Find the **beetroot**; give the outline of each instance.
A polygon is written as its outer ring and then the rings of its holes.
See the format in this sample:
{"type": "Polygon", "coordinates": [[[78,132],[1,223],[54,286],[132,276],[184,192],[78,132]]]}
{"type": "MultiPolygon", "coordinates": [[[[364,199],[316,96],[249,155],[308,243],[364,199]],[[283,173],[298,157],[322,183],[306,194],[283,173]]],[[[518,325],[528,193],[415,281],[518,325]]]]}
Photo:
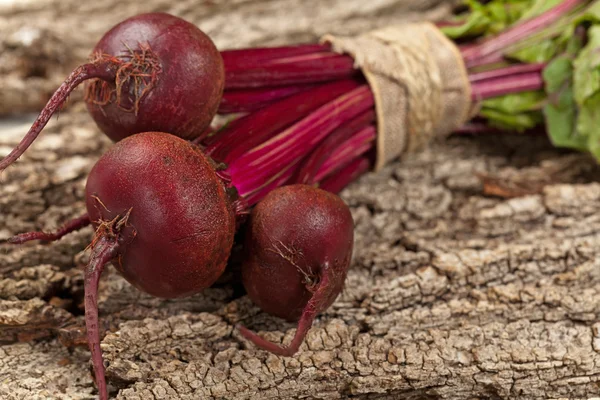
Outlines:
{"type": "Polygon", "coordinates": [[[90,172],[86,187],[86,204],[89,217],[96,229],[91,258],[85,273],[85,311],[88,340],[101,399],[106,399],[107,394],[99,342],[97,298],[98,281],[105,263],[112,261],[116,268],[131,284],[152,295],[165,298],[181,297],[196,293],[212,285],[223,272],[232,247],[236,224],[236,200],[216,172],[214,163],[202,153],[198,147],[186,141],[165,133],[150,132],[134,135],[119,142],[103,155],[90,172]]]}
{"type": "Polygon", "coordinates": [[[292,341],[286,348],[267,341],[244,327],[240,327],[241,334],[259,347],[279,355],[290,356],[296,353],[317,314],[328,308],[340,293],[350,264],[353,247],[353,220],[349,209],[339,197],[329,192],[306,185],[296,184],[275,189],[256,205],[251,214],[245,240],[245,260],[242,266],[242,278],[249,297],[265,312],[291,321],[299,320],[298,328],[292,341]]]}
{"type": "Polygon", "coordinates": [[[210,123],[216,113],[224,88],[224,69],[222,57],[209,37],[194,25],[179,18],[165,13],[150,13],[136,16],[121,22],[106,33],[94,48],[90,62],[77,67],[53,95],[22,141],[0,164],[0,172],[22,155],[35,139],[51,117],[63,105],[71,91],[84,81],[89,81],[86,87],[86,102],[89,110],[97,124],[112,140],[117,141],[132,134],[147,131],[158,131],[167,132],[183,138],[190,139],[200,135],[210,123]]]}

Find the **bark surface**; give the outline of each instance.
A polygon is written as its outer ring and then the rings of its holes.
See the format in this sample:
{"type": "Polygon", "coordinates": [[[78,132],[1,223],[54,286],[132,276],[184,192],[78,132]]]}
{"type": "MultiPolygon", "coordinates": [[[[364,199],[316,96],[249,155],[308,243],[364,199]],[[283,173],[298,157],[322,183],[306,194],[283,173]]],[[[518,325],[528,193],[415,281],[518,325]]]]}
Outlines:
{"type": "MultiPolygon", "coordinates": [[[[600,169],[589,156],[556,150],[542,136],[506,136],[453,137],[362,178],[341,194],[351,206],[356,223],[355,257],[344,291],[331,308],[319,318],[297,356],[285,359],[256,350],[233,329],[238,321],[276,341],[291,341],[295,326],[259,312],[235,283],[222,284],[191,298],[165,301],[138,292],[110,267],[101,280],[99,299],[101,321],[107,332],[102,342],[111,394],[118,399],[343,399],[591,398],[600,394],[600,260],[596,256],[600,241],[600,169]]],[[[84,251],[93,234],[90,227],[50,245],[36,243],[18,247],[0,246],[0,399],[94,399],[95,393],[84,336],[82,269],[88,253],[84,251]]],[[[84,212],[83,191],[87,172],[110,143],[96,128],[80,102],[74,102],[68,111],[52,122],[23,159],[3,173],[0,188],[0,240],[27,230],[51,230],[84,212]]],[[[307,17],[317,15],[341,28],[360,29],[403,13],[389,1],[345,1],[346,8],[320,5],[319,14],[306,2],[236,1],[226,16],[223,2],[205,4],[206,22],[227,46],[311,39],[317,34],[307,17]],[[292,19],[291,11],[277,8],[282,2],[305,10],[292,19]],[[267,15],[274,27],[263,25],[263,19],[240,16],[267,15]]],[[[67,19],[68,11],[49,1],[39,3],[33,15],[53,14],[87,29],[104,30],[96,20],[67,19]]],[[[0,130],[0,154],[6,154],[28,128],[30,120],[22,120],[0,130]]],[[[140,9],[126,4],[124,12],[113,6],[115,21],[140,9]]],[[[2,15],[29,21],[24,11],[2,11],[2,15]]],[[[201,16],[180,4],[180,14],[201,16]]],[[[168,2],[148,1],[167,10],[168,2]]],[[[434,7],[437,2],[417,2],[434,7]]]]}

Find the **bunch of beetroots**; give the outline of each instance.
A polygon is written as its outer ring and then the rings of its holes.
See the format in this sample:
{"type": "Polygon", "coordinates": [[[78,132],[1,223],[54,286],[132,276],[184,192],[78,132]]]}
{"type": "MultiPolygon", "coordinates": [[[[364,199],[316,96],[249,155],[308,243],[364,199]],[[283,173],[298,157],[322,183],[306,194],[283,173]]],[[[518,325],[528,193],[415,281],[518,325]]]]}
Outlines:
{"type": "MultiPolygon", "coordinates": [[[[99,341],[97,303],[98,280],[105,264],[110,260],[126,279],[141,290],[159,297],[170,298],[190,295],[212,285],[224,271],[233,243],[236,228],[247,212],[243,203],[231,186],[218,175],[213,161],[194,144],[168,134],[150,132],[134,135],[119,142],[103,155],[90,172],[86,186],[86,203],[88,214],[96,229],[91,258],[85,273],[85,298],[86,324],[99,390],[105,391],[99,341]]],[[[281,355],[294,355],[301,343],[316,314],[328,307],[341,291],[352,252],[353,242],[353,222],[348,207],[334,194],[306,185],[290,185],[272,191],[252,209],[244,245],[246,253],[242,265],[243,282],[251,299],[267,312],[291,320],[301,319],[296,337],[288,348],[280,348],[243,329],[241,333],[261,347],[281,355]]]]}
{"type": "MultiPolygon", "coordinates": [[[[275,188],[289,180],[267,181],[251,180],[253,157],[237,164],[238,178],[232,177],[224,164],[214,161],[204,148],[185,139],[202,138],[220,103],[224,82],[223,60],[210,39],[195,26],[170,15],[157,13],[140,15],[125,21],[110,30],[97,45],[91,62],[77,68],[53,96],[19,146],[0,162],[0,171],[14,162],[36,138],[53,113],[59,109],[70,92],[81,82],[91,79],[85,91],[89,110],[100,128],[116,142],[95,164],[88,177],[85,193],[87,214],[74,220],[53,234],[34,232],[17,235],[8,241],[17,244],[37,239],[54,240],[91,223],[95,229],[90,259],[85,271],[85,317],[88,340],[100,398],[108,398],[100,345],[97,298],[98,282],[105,265],[110,262],[132,285],[154,296],[165,298],[189,296],[211,286],[224,272],[237,231],[247,219],[241,278],[250,298],[266,312],[299,323],[294,339],[286,348],[268,342],[243,327],[241,333],[258,346],[277,354],[291,356],[297,351],[316,315],[331,305],[342,289],[353,250],[353,221],[348,207],[334,194],[308,185],[300,184],[275,188]]],[[[355,130],[372,120],[372,100],[360,83],[343,82],[334,87],[319,89],[334,99],[321,113],[327,113],[331,107],[358,121],[355,130]],[[339,93],[352,92],[337,100],[335,87],[339,93]]],[[[357,171],[356,162],[340,172],[341,180],[334,180],[325,155],[315,151],[301,169],[299,162],[317,145],[316,141],[298,154],[290,152],[302,182],[314,182],[317,175],[325,187],[336,190],[357,171]]],[[[332,99],[322,98],[311,106],[314,110],[332,99]]],[[[337,132],[337,124],[330,124],[323,132],[337,132]]],[[[267,172],[276,171],[280,164],[274,163],[267,172]]],[[[336,133],[348,137],[348,129],[336,133]]],[[[213,141],[212,151],[216,152],[218,141],[213,141]]]]}

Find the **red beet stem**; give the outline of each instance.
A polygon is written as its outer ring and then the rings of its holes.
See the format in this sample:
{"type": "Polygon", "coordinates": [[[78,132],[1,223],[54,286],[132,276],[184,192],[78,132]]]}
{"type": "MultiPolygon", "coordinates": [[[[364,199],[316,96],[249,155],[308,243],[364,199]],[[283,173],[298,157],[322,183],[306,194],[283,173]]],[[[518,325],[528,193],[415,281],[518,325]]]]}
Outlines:
{"type": "Polygon", "coordinates": [[[470,70],[474,70],[478,67],[491,67],[491,69],[496,66],[505,64],[507,60],[505,58],[503,52],[496,52],[498,53],[493,53],[476,59],[469,63],[468,66],[470,70]]]}
{"type": "Polygon", "coordinates": [[[275,64],[268,64],[260,67],[237,70],[226,69],[225,90],[270,86],[280,86],[301,84],[323,82],[347,78],[360,73],[359,70],[354,68],[354,60],[348,55],[336,55],[329,57],[310,59],[291,63],[275,64]]]}
{"type": "Polygon", "coordinates": [[[479,44],[467,49],[464,49],[462,53],[467,67],[471,67],[477,64],[477,60],[495,53],[500,52],[507,47],[550,25],[564,16],[575,8],[587,2],[587,0],[566,0],[553,8],[537,16],[518,24],[491,38],[479,44]]]}
{"type": "Polygon", "coordinates": [[[485,134],[489,133],[490,134],[507,133],[507,130],[502,129],[495,127],[489,125],[481,122],[468,122],[452,133],[458,135],[481,134],[485,134]]]}
{"type": "Polygon", "coordinates": [[[317,63],[323,61],[324,59],[339,58],[347,58],[347,55],[340,54],[330,51],[325,51],[321,52],[299,55],[279,58],[267,61],[265,64],[271,65],[301,62],[305,62],[316,61],[317,63]]]}
{"type": "Polygon", "coordinates": [[[228,66],[227,71],[233,72],[237,71],[238,73],[250,69],[260,69],[268,66],[272,66],[284,64],[301,63],[308,67],[315,64],[316,66],[323,65],[323,62],[335,59],[341,59],[349,57],[347,56],[338,54],[331,51],[322,51],[320,52],[303,54],[259,61],[253,64],[248,63],[241,67],[237,66],[228,66]]]}
{"type": "Polygon", "coordinates": [[[457,130],[453,132],[453,135],[468,135],[491,134],[502,134],[506,135],[515,134],[521,135],[525,134],[535,136],[535,135],[542,136],[540,135],[547,136],[547,132],[543,126],[537,126],[533,128],[528,129],[522,132],[516,132],[513,130],[500,128],[491,126],[483,122],[469,122],[461,127],[457,130]]]}
{"type": "Polygon", "coordinates": [[[478,82],[490,79],[512,76],[532,72],[540,72],[545,68],[546,64],[544,63],[536,63],[532,64],[521,64],[513,65],[506,67],[475,73],[469,75],[469,80],[472,84],[478,82]]]}
{"type": "Polygon", "coordinates": [[[351,79],[318,86],[289,97],[239,119],[232,121],[227,128],[210,137],[204,142],[206,154],[219,161],[231,163],[238,159],[245,153],[265,142],[281,131],[320,107],[340,96],[356,88],[361,84],[351,79]]]}
{"type": "Polygon", "coordinates": [[[219,130],[219,126],[215,127],[208,125],[202,133],[191,141],[191,143],[198,145],[199,145],[209,136],[219,130]]]}
{"type": "Polygon", "coordinates": [[[301,44],[303,45],[289,46],[270,47],[243,49],[227,50],[220,52],[225,65],[225,69],[243,69],[250,65],[259,65],[270,60],[326,51],[329,51],[329,46],[317,44],[301,44]]]}
{"type": "Polygon", "coordinates": [[[19,158],[29,147],[35,140],[41,131],[53,115],[58,111],[65,102],[70,94],[78,85],[87,80],[95,78],[110,82],[114,82],[119,64],[117,60],[102,60],[97,62],[85,64],[76,68],[54,93],[44,108],[36,119],[28,132],[18,145],[0,162],[0,172],[6,168],[19,158]]]}
{"type": "Polygon", "coordinates": [[[314,178],[315,181],[320,181],[348,163],[372,149],[377,134],[374,126],[368,126],[357,132],[344,142],[340,144],[330,156],[323,164],[314,178]]]}
{"type": "Polygon", "coordinates": [[[310,328],[316,316],[322,309],[328,298],[331,294],[331,285],[335,280],[331,278],[332,271],[327,263],[321,269],[321,279],[318,287],[304,309],[300,318],[294,337],[288,346],[284,347],[268,341],[243,326],[238,326],[240,332],[245,338],[253,343],[258,347],[275,354],[289,357],[294,355],[298,350],[310,328]]]}
{"type": "Polygon", "coordinates": [[[374,100],[368,85],[364,84],[359,87],[341,96],[321,107],[276,136],[237,159],[229,165],[228,171],[231,175],[233,183],[240,195],[244,197],[253,192],[271,177],[289,165],[299,161],[316,148],[319,143],[330,133],[347,122],[374,106],[374,100]]]}
{"type": "Polygon", "coordinates": [[[334,193],[338,193],[347,186],[369,170],[371,167],[371,163],[367,157],[360,157],[330,176],[325,179],[320,183],[319,187],[324,190],[334,193]]]}
{"type": "Polygon", "coordinates": [[[249,207],[252,207],[273,190],[284,185],[288,183],[293,176],[295,171],[297,167],[297,163],[294,163],[273,177],[263,185],[252,193],[245,197],[247,203],[249,207]]]}
{"type": "Polygon", "coordinates": [[[91,223],[90,219],[87,213],[79,217],[69,221],[56,231],[51,233],[43,232],[28,232],[16,235],[8,239],[6,243],[15,244],[22,244],[33,240],[54,241],[61,239],[64,236],[70,233],[81,229],[87,226],[91,223]]]}
{"type": "Polygon", "coordinates": [[[110,238],[102,235],[94,244],[91,256],[85,272],[85,279],[84,283],[85,297],[84,303],[85,307],[85,316],[88,344],[94,369],[96,384],[98,388],[100,400],[107,400],[108,396],[106,384],[104,367],[101,353],[99,327],[97,297],[99,279],[106,263],[107,263],[116,257],[119,246],[115,238],[110,238]]]}
{"type": "Polygon", "coordinates": [[[331,133],[318,147],[303,163],[294,182],[312,185],[317,181],[314,178],[323,164],[340,145],[359,131],[375,122],[375,114],[374,110],[368,110],[331,133]]]}
{"type": "Polygon", "coordinates": [[[434,23],[436,27],[440,28],[449,27],[453,27],[460,26],[464,24],[464,21],[438,21],[434,23]]]}
{"type": "Polygon", "coordinates": [[[258,110],[276,101],[281,100],[295,94],[314,87],[314,85],[292,85],[290,86],[261,88],[255,89],[245,89],[228,91],[224,92],[221,102],[219,106],[218,113],[222,114],[246,112],[250,112],[258,110]]]}
{"type": "Polygon", "coordinates": [[[529,73],[507,78],[497,78],[484,81],[472,85],[472,101],[481,101],[487,99],[506,95],[512,93],[517,93],[529,91],[540,90],[544,88],[544,82],[540,73],[529,73]]]}

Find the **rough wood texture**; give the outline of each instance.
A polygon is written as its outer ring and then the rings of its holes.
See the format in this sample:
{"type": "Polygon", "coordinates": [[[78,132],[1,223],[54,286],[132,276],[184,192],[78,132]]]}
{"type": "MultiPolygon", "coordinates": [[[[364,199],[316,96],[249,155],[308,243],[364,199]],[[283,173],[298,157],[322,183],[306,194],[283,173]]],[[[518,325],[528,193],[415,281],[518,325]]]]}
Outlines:
{"type": "MultiPolygon", "coordinates": [[[[364,178],[342,193],[352,207],[357,226],[356,257],[343,295],[317,323],[297,358],[283,359],[252,349],[232,327],[240,321],[276,340],[291,340],[294,326],[261,313],[233,286],[216,287],[188,300],[164,301],[139,293],[111,270],[102,280],[100,302],[103,323],[110,331],[102,341],[113,391],[119,399],[198,398],[202,394],[224,399],[311,398],[430,398],[466,399],[475,397],[584,398],[599,392],[600,368],[600,266],[595,253],[600,243],[600,199],[599,170],[589,157],[555,151],[540,137],[454,138],[364,178]],[[477,171],[511,179],[546,175],[562,169],[562,184],[549,183],[537,194],[509,199],[484,197],[477,171]]],[[[108,142],[94,130],[83,110],[74,110],[53,124],[23,162],[5,172],[0,195],[2,236],[34,228],[50,229],[82,210],[81,194],[85,173],[108,142]]],[[[12,319],[22,325],[28,321],[24,311],[46,307],[68,314],[61,306],[74,313],[64,320],[47,313],[49,318],[81,329],[81,278],[77,269],[86,261],[82,251],[91,235],[90,228],[52,245],[33,244],[19,248],[0,247],[0,288],[3,341],[11,339],[5,310],[10,298],[12,319]],[[72,306],[51,298],[75,302],[72,306]],[[39,297],[56,305],[43,304],[39,297]]],[[[46,339],[33,342],[0,346],[0,398],[90,398],[93,391],[85,349],[69,352],[56,340],[46,339]],[[76,380],[67,386],[66,376],[76,380]]],[[[18,135],[1,136],[1,145],[13,144],[18,135]]]]}
{"type": "Polygon", "coordinates": [[[11,6],[0,6],[0,103],[0,115],[39,110],[73,67],[86,60],[95,44],[108,29],[125,18],[144,12],[161,11],[180,16],[200,26],[215,42],[220,49],[244,47],[254,45],[271,45],[314,41],[325,33],[352,33],[380,25],[420,18],[438,19],[448,13],[452,5],[459,0],[379,0],[367,2],[356,0],[213,0],[209,1],[189,0],[178,1],[166,0],[127,1],[119,0],[88,1],[72,0],[23,0],[11,6]]]}
{"type": "MultiPolygon", "coordinates": [[[[600,244],[600,170],[588,156],[557,151],[542,137],[455,137],[361,179],[342,193],[351,207],[357,224],[355,259],[342,296],[316,323],[297,357],[285,359],[257,351],[243,340],[233,327],[239,321],[273,339],[287,341],[294,335],[293,325],[265,315],[252,305],[236,285],[220,285],[192,298],[167,301],[146,296],[130,286],[110,268],[102,279],[99,298],[101,319],[108,332],[102,341],[112,393],[117,399],[274,399],[279,398],[356,399],[589,398],[600,393],[600,264],[595,252],[600,244]],[[511,198],[488,197],[490,185],[514,196],[514,187],[528,187],[528,195],[511,198]],[[476,173],[491,177],[484,186],[476,173]]],[[[55,243],[14,247],[0,246],[0,399],[93,399],[95,392],[89,370],[89,353],[79,345],[83,326],[81,267],[85,264],[91,227],[55,243]]],[[[23,159],[3,174],[0,189],[0,239],[32,229],[52,229],[84,211],[82,196],[86,173],[110,142],[97,131],[79,102],[53,122],[23,159]]],[[[28,120],[0,132],[0,155],[6,154],[28,128],[28,120]]],[[[355,22],[377,10],[383,16],[383,2],[347,2],[356,6],[351,16],[355,22]]],[[[306,20],[296,19],[298,38],[308,31],[306,20]]],[[[273,10],[275,2],[256,2],[256,10],[273,10]]],[[[261,24],[258,19],[245,21],[247,25],[261,24]]],[[[322,5],[323,14],[337,12],[322,5]]],[[[251,7],[249,2],[239,2],[237,7],[251,7]]]]}

